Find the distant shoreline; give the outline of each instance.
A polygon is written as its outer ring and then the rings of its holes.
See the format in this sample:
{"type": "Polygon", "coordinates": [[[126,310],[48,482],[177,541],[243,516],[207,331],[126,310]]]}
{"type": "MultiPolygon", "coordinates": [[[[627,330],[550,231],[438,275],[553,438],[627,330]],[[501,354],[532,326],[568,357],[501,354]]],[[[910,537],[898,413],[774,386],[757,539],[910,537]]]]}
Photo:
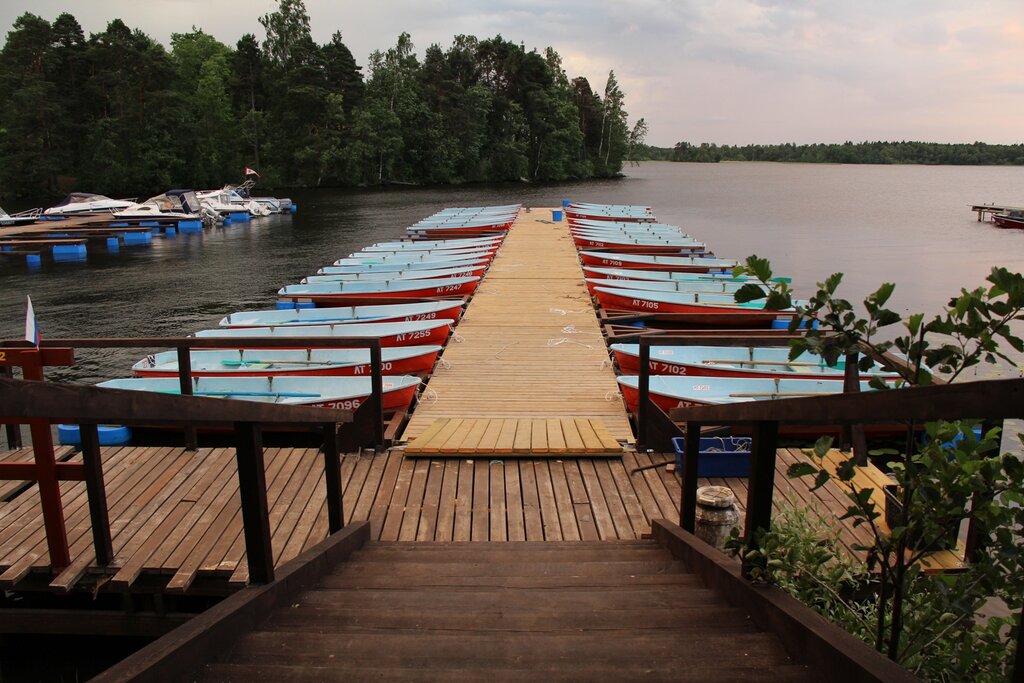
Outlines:
{"type": "Polygon", "coordinates": [[[801,144],[787,143],[772,145],[719,145],[712,143],[693,144],[681,141],[672,148],[645,146],[633,155],[634,160],[655,160],[702,163],[715,163],[729,161],[894,165],[1012,166],[1024,166],[1024,144],[1001,145],[978,142],[970,143],[939,143],[908,141],[890,142],[856,142],[801,144]]]}

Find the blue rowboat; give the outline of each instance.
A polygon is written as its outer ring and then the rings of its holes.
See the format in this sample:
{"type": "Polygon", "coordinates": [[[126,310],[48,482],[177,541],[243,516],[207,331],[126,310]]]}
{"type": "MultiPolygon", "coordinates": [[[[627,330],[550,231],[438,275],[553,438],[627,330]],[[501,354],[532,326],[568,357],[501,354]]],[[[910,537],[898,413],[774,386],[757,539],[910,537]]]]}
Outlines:
{"type": "MultiPolygon", "coordinates": [[[[245,400],[259,402],[355,410],[369,397],[371,390],[371,377],[193,377],[193,395],[245,400]]],[[[409,407],[421,380],[417,377],[400,375],[383,377],[383,403],[385,411],[409,407]]],[[[157,377],[153,378],[122,378],[99,383],[99,387],[177,394],[181,392],[178,378],[157,377]]]]}
{"type": "Polygon", "coordinates": [[[326,282],[353,281],[361,281],[382,282],[390,280],[415,280],[460,277],[482,276],[486,270],[487,264],[460,268],[452,268],[429,270],[410,270],[375,272],[321,274],[304,277],[299,284],[312,284],[326,282]]]}
{"type": "Polygon", "coordinates": [[[249,327],[341,324],[373,322],[395,322],[443,319],[457,320],[461,314],[463,301],[431,301],[421,303],[283,309],[235,312],[222,319],[218,324],[223,327],[249,327]]]}
{"type": "MultiPolygon", "coordinates": [[[[369,349],[327,348],[293,349],[206,349],[190,351],[191,373],[195,377],[230,376],[365,376],[371,374],[369,349]]],[[[403,375],[430,372],[442,347],[437,345],[426,346],[386,347],[381,350],[382,374],[403,375]]],[[[144,377],[177,377],[179,373],[177,351],[167,351],[149,355],[132,366],[133,375],[144,377]]]]}
{"type": "Polygon", "coordinates": [[[433,270],[449,268],[468,268],[486,266],[490,263],[490,258],[473,258],[463,259],[444,259],[436,261],[416,262],[395,262],[373,263],[362,262],[354,259],[343,259],[349,263],[321,267],[316,274],[334,274],[382,272],[396,272],[420,270],[433,270]]]}
{"type": "MultiPolygon", "coordinates": [[[[842,393],[844,383],[822,379],[781,379],[700,377],[653,375],[649,377],[649,393],[651,400],[663,410],[667,411],[673,408],[763,400],[771,400],[842,393]]],[[[616,378],[628,408],[635,412],[639,401],[638,376],[625,375],[616,378]]],[[[860,391],[872,391],[868,382],[861,382],[860,391]]]]}
{"type": "MultiPolygon", "coordinates": [[[[649,373],[661,375],[674,375],[728,377],[843,380],[846,368],[843,360],[834,366],[828,366],[822,357],[806,352],[790,360],[788,347],[752,346],[748,347],[704,346],[651,346],[650,351],[649,373]]],[[[639,374],[640,365],[638,344],[615,343],[609,346],[622,373],[626,375],[639,374]]],[[[877,376],[887,380],[900,380],[900,375],[875,364],[869,370],[860,372],[865,377],[877,376]]]]}
{"type": "Polygon", "coordinates": [[[265,337],[286,339],[297,337],[324,337],[341,338],[374,337],[380,339],[381,346],[443,345],[454,322],[451,318],[419,321],[399,322],[354,323],[334,325],[313,325],[301,326],[220,328],[198,331],[192,336],[206,338],[222,338],[226,340],[225,347],[237,347],[244,343],[244,338],[265,337]]]}

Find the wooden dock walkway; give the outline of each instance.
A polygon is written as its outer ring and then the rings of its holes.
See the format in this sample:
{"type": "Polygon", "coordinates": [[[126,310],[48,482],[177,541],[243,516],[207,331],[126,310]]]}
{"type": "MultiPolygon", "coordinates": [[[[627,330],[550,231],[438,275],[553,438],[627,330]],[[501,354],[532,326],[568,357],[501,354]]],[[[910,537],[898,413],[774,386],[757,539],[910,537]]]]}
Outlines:
{"type": "MultiPolygon", "coordinates": [[[[635,470],[665,460],[666,456],[625,451],[622,458],[593,457],[459,458],[407,458],[397,449],[385,453],[345,454],[342,459],[345,522],[369,521],[372,540],[441,542],[594,541],[639,539],[649,533],[653,519],[679,519],[680,485],[676,475],[663,467],[635,470]]],[[[66,590],[100,584],[107,589],[222,594],[244,586],[249,581],[243,541],[234,449],[206,448],[195,451],[173,448],[110,447],[102,449],[115,560],[111,567],[95,567],[84,482],[63,482],[61,486],[72,554],[72,566],[54,578],[50,574],[37,487],[27,484],[22,492],[0,505],[0,587],[66,590]]],[[[274,564],[279,566],[327,538],[323,457],[316,449],[267,448],[265,452],[274,564]]],[[[776,478],[776,509],[787,502],[838,517],[845,508],[845,496],[833,481],[813,492],[808,479],[788,480],[784,470],[801,455],[798,450],[780,450],[776,478]]],[[[735,492],[741,513],[746,499],[746,479],[700,479],[700,484],[726,485],[735,492]]],[[[864,531],[845,523],[839,528],[846,548],[864,541],[864,531]]]]}
{"type": "MultiPolygon", "coordinates": [[[[633,438],[604,342],[566,223],[551,221],[551,210],[536,209],[520,214],[469,305],[401,438],[408,441],[425,433],[439,419],[505,419],[514,420],[526,430],[533,419],[590,418],[603,424],[614,440],[631,443],[633,438]]],[[[554,449],[547,440],[541,450],[529,451],[535,454],[568,453],[569,449],[554,449]]]]}

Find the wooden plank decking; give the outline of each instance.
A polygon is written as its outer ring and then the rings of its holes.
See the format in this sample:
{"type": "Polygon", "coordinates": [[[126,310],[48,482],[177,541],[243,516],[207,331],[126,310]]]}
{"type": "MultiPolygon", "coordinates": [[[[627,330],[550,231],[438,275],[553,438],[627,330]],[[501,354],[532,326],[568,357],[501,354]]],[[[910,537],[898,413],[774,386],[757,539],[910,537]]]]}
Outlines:
{"type": "MultiPolygon", "coordinates": [[[[676,475],[663,467],[635,470],[668,458],[625,450],[621,458],[559,457],[405,458],[400,449],[381,454],[346,454],[342,461],[345,521],[370,521],[372,539],[386,541],[587,541],[637,539],[648,533],[653,519],[678,520],[680,485],[676,475]]],[[[83,482],[66,482],[61,485],[73,565],[61,575],[47,579],[53,589],[70,590],[82,576],[107,579],[112,588],[129,590],[144,576],[170,593],[232,590],[248,582],[233,449],[104,448],[103,452],[116,566],[95,568],[83,482]]],[[[327,537],[322,455],[314,449],[270,449],[265,450],[274,565],[284,563],[327,537]]],[[[37,488],[32,487],[0,507],[0,586],[13,589],[28,582],[39,587],[39,577],[49,573],[37,488]]],[[[788,479],[784,470],[802,455],[798,449],[780,449],[776,477],[776,513],[787,503],[837,518],[845,512],[846,498],[836,482],[811,492],[809,479],[788,479]]],[[[741,513],[746,499],[746,479],[703,479],[698,483],[725,485],[734,490],[741,513]]],[[[843,544],[849,549],[867,540],[865,531],[844,522],[839,527],[843,544]]],[[[955,568],[960,560],[949,552],[942,565],[955,568]]]]}
{"type": "Polygon", "coordinates": [[[614,440],[632,442],[632,434],[621,399],[617,396],[617,385],[566,223],[552,223],[550,210],[537,209],[519,216],[470,303],[401,438],[409,441],[426,432],[437,419],[555,419],[581,417],[601,421],[614,440]]]}

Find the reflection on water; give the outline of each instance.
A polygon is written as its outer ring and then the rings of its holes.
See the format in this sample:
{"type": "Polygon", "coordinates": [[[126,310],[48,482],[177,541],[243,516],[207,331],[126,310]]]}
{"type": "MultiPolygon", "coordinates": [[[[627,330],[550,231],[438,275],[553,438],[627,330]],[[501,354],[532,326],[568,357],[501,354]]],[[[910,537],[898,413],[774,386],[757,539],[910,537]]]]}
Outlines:
{"type": "MultiPolygon", "coordinates": [[[[778,273],[793,276],[797,295],[805,296],[832,271],[847,273],[841,294],[856,300],[885,280],[898,283],[891,305],[900,312],[934,312],[961,287],[977,287],[993,264],[1024,271],[1024,231],[1007,231],[976,222],[967,205],[984,202],[1024,204],[1024,168],[803,165],[728,163],[714,165],[649,163],[627,169],[622,180],[554,185],[514,185],[390,191],[288,191],[300,207],[295,216],[274,216],[191,235],[154,239],[152,246],[124,247],[114,255],[92,246],[86,263],[55,263],[44,257],[41,270],[29,272],[21,258],[0,259],[0,335],[19,338],[23,331],[24,295],[31,294],[44,337],[178,336],[216,325],[221,316],[236,310],[273,307],[276,290],[367,244],[399,235],[404,227],[445,207],[520,202],[529,206],[557,207],[563,198],[585,201],[652,205],[660,220],[681,225],[691,234],[707,242],[719,256],[741,258],[752,253],[769,257],[778,273]]],[[[144,350],[80,351],[80,364],[74,369],[49,371],[48,377],[92,382],[123,375],[144,350]]]]}

